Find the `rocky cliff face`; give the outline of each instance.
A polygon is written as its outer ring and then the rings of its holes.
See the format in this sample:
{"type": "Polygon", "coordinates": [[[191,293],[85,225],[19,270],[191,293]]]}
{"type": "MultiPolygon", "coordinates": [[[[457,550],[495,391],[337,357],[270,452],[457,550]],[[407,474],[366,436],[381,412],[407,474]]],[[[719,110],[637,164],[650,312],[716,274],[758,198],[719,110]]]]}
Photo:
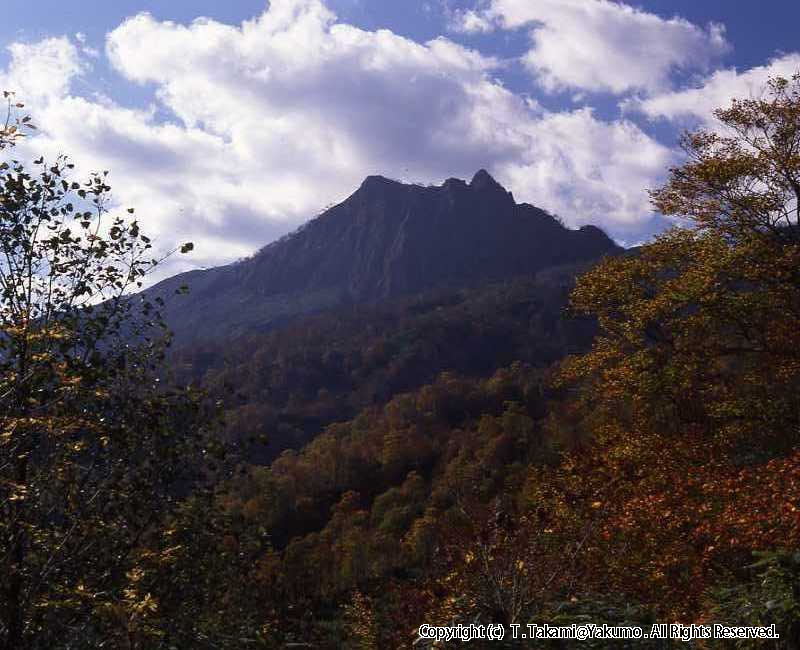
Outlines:
{"type": "Polygon", "coordinates": [[[168,296],[182,283],[190,286],[190,295],[170,299],[166,316],[179,342],[239,333],[253,328],[264,329],[290,317],[346,302],[376,301],[440,286],[465,286],[535,273],[550,267],[586,262],[620,250],[600,229],[590,226],[570,231],[544,211],[528,204],[517,204],[510,194],[482,169],[469,183],[454,178],[437,187],[407,185],[378,176],[368,177],[348,199],[324,212],[297,231],[269,245],[249,259],[227,266],[182,274],[158,284],[148,292],[168,296]]]}

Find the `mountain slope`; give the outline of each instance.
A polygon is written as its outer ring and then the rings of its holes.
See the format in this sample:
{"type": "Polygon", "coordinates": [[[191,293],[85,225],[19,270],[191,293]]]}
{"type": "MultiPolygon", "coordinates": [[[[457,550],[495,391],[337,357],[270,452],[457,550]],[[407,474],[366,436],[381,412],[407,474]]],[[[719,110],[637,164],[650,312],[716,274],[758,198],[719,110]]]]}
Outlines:
{"type": "Polygon", "coordinates": [[[370,302],[413,293],[439,286],[460,287],[536,273],[549,267],[589,261],[619,249],[600,229],[588,225],[578,230],[567,229],[546,212],[528,204],[520,204],[483,169],[469,183],[453,178],[433,188],[404,184],[378,176],[368,177],[353,195],[289,235],[269,245],[249,259],[226,266],[182,274],[158,284],[148,291],[155,295],[170,295],[182,284],[189,285],[190,295],[169,301],[166,316],[180,343],[268,328],[288,318],[344,303],[370,302]]]}
{"type": "Polygon", "coordinates": [[[333,423],[349,420],[363,409],[384,404],[397,395],[434,382],[443,371],[470,378],[487,377],[500,368],[519,362],[542,369],[568,354],[588,351],[595,331],[592,320],[566,317],[565,309],[570,286],[526,277],[464,289],[438,289],[372,304],[351,305],[303,318],[269,332],[194,344],[175,351],[171,364],[178,384],[201,383],[215,401],[220,399],[226,413],[224,433],[232,441],[267,440],[268,445],[247,448],[250,462],[268,462],[287,448],[299,448],[333,423]]]}

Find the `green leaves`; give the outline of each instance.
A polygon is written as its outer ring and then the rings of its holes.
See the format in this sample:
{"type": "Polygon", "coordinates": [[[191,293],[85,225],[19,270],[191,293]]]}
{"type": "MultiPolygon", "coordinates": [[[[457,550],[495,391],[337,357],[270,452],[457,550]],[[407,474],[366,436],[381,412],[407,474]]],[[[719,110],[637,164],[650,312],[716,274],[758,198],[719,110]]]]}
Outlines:
{"type": "MultiPolygon", "coordinates": [[[[763,626],[775,624],[780,637],[786,644],[793,644],[800,640],[800,631],[797,627],[797,622],[800,618],[800,562],[797,553],[779,550],[752,553],[758,562],[736,572],[723,584],[710,591],[711,613],[715,620],[735,621],[739,624],[763,626]]],[[[757,641],[738,641],[733,647],[758,649],[764,643],[757,641]]]]}

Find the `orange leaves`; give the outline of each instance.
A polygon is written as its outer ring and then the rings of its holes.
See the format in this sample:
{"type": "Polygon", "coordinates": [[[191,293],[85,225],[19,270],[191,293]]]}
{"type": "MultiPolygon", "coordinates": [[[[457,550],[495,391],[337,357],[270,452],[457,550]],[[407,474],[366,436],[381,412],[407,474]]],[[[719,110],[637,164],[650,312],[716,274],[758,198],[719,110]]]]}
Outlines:
{"type": "Polygon", "coordinates": [[[607,439],[593,448],[591,457],[570,455],[556,476],[538,475],[565,494],[575,495],[566,511],[551,511],[555,516],[548,525],[561,529],[576,518],[595,522],[597,533],[584,551],[582,583],[602,585],[609,591],[627,594],[658,606],[664,612],[694,616],[698,611],[706,588],[715,581],[718,567],[735,564],[752,550],[800,545],[800,452],[744,467],[737,465],[734,457],[709,438],[687,430],[682,438],[641,433],[607,439]]]}

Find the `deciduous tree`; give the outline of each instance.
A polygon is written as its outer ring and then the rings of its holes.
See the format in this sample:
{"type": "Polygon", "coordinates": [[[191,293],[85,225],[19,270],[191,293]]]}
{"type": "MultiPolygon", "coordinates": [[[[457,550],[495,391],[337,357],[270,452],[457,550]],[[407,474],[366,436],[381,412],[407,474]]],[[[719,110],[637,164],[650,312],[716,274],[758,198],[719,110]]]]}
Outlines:
{"type": "Polygon", "coordinates": [[[147,634],[164,634],[147,623],[160,606],[154,594],[140,589],[158,553],[164,567],[175,552],[158,541],[176,503],[200,470],[202,433],[196,401],[188,394],[159,388],[157,371],[164,350],[166,333],[157,305],[129,294],[157,264],[150,242],[131,215],[117,216],[112,212],[106,172],[94,174],[84,181],[73,180],[73,164],[65,157],[26,164],[9,156],[31,122],[8,94],[9,113],[0,132],[0,145],[5,155],[0,161],[0,576],[0,648],[98,647],[102,641],[117,647],[138,647],[147,634]]]}

